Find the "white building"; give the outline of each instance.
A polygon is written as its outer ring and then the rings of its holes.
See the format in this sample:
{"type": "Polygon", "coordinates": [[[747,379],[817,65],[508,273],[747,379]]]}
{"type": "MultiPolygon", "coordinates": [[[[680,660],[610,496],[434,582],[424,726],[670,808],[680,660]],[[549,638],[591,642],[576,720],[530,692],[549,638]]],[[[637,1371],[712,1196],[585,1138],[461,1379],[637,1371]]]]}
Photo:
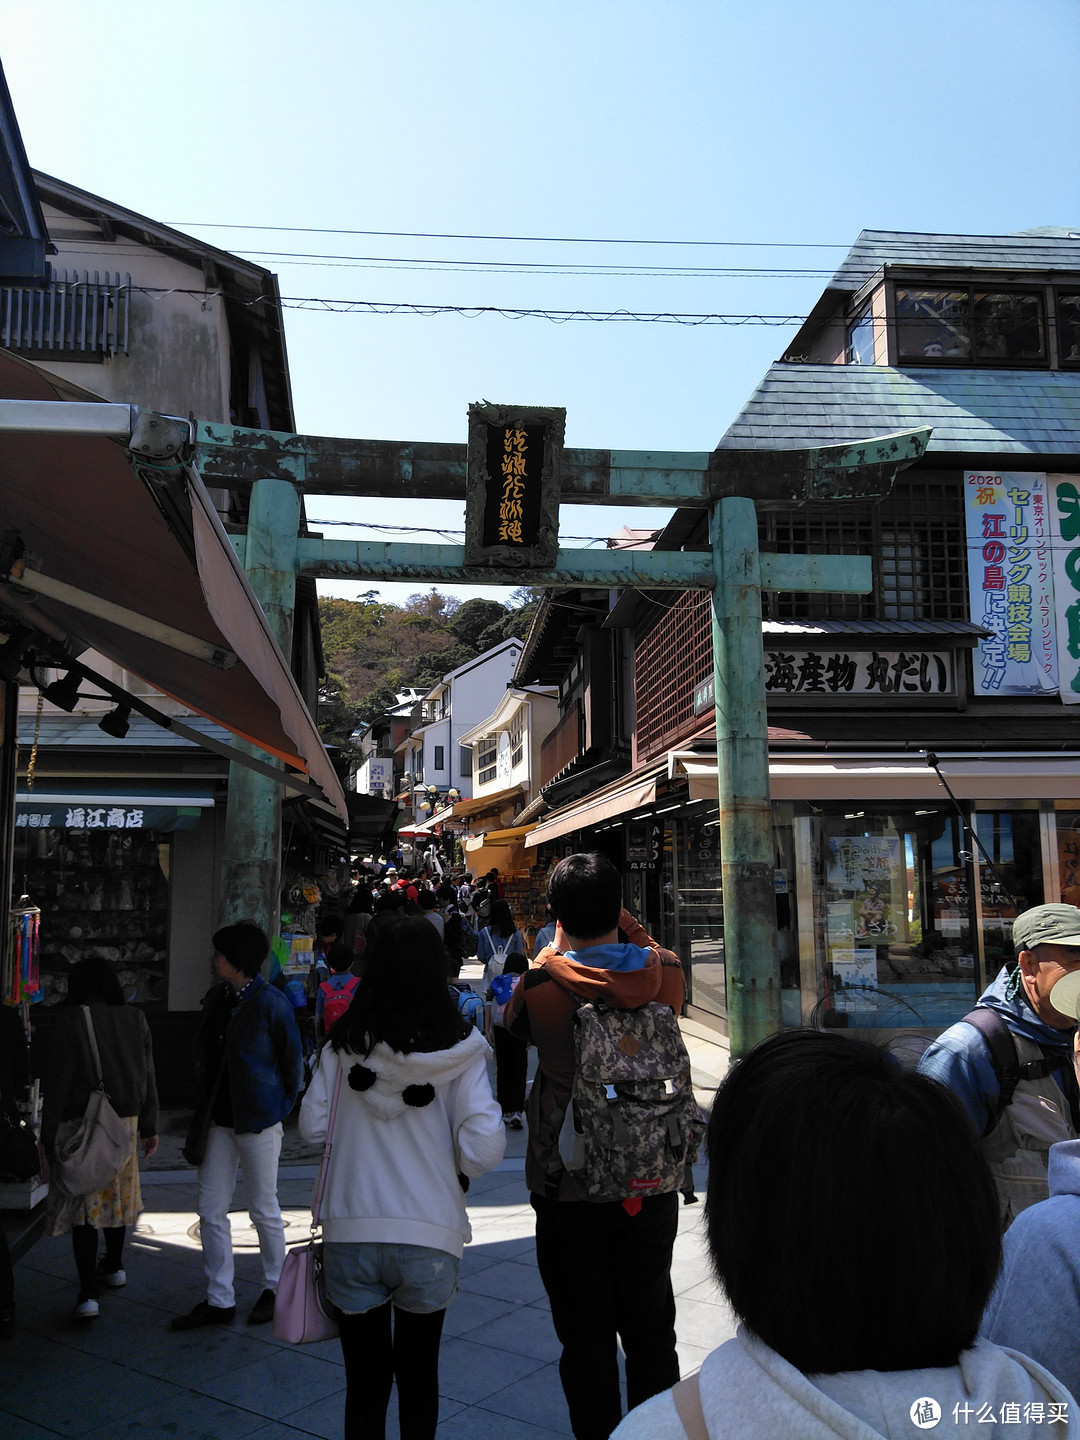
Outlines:
{"type": "Polygon", "coordinates": [[[473,750],[463,744],[463,737],[493,712],[506,692],[522,650],[522,641],[511,637],[445,675],[424,697],[421,706],[421,725],[412,732],[409,743],[411,762],[406,768],[411,774],[414,788],[419,784],[443,794],[454,788],[467,797],[473,793],[473,750]]]}

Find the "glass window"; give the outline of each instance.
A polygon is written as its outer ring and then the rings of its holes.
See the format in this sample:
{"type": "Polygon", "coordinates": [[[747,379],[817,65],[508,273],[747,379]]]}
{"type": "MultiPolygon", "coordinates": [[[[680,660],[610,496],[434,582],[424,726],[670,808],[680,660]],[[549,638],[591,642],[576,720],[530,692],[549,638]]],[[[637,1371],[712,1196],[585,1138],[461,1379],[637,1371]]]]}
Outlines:
{"type": "Polygon", "coordinates": [[[473,753],[471,747],[465,746],[459,746],[460,764],[460,773],[463,778],[472,777],[472,772],[473,753]]]}
{"type": "Polygon", "coordinates": [[[1060,362],[1064,365],[1080,365],[1080,294],[1069,294],[1059,293],[1057,297],[1057,308],[1059,332],[1059,348],[1060,362]]]}
{"type": "Polygon", "coordinates": [[[969,293],[966,289],[940,290],[896,288],[897,351],[900,359],[934,361],[963,359],[970,355],[969,293]]]}
{"type": "Polygon", "coordinates": [[[974,291],[973,299],[975,354],[977,359],[987,361],[1000,360],[1011,361],[1044,359],[1046,355],[1042,297],[1035,293],[974,291]]]}
{"type": "Polygon", "coordinates": [[[511,750],[511,766],[516,767],[522,763],[524,751],[524,738],[526,713],[524,707],[517,709],[510,722],[509,731],[511,750]]]}
{"type": "Polygon", "coordinates": [[[433,748],[434,752],[433,769],[437,771],[443,771],[445,768],[445,747],[441,745],[435,745],[433,748]]]}
{"type": "Polygon", "coordinates": [[[846,357],[846,364],[858,364],[871,365],[875,363],[875,349],[874,322],[871,308],[868,304],[848,326],[846,357]]]}
{"type": "Polygon", "coordinates": [[[497,737],[491,736],[478,743],[477,752],[478,781],[482,784],[495,779],[497,772],[497,737]]]}
{"type": "Polygon", "coordinates": [[[937,808],[890,809],[855,803],[841,813],[827,814],[814,822],[814,941],[824,960],[825,990],[813,1023],[839,1027],[902,1028],[947,1025],[967,1012],[976,997],[975,947],[969,912],[969,866],[956,815],[937,808]]]}

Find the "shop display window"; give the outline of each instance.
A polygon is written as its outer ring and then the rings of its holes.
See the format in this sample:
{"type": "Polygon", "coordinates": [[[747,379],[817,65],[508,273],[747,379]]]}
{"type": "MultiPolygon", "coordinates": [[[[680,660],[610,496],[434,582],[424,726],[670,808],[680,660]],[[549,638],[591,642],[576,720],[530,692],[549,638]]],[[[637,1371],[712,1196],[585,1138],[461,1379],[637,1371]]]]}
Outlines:
{"type": "Polygon", "coordinates": [[[14,866],[16,882],[40,909],[40,972],[44,1004],[57,1004],[67,993],[67,973],[74,962],[97,954],[112,962],[128,1002],[164,1009],[166,1002],[170,841],[168,834],[152,830],[25,828],[15,830],[14,866]]]}
{"type": "Polygon", "coordinates": [[[1038,811],[978,811],[973,820],[980,842],[994,864],[975,863],[976,845],[954,811],[941,807],[849,804],[843,812],[818,814],[812,820],[815,959],[823,962],[824,992],[814,1023],[873,1028],[942,1027],[969,1011],[980,990],[978,927],[987,977],[992,977],[1011,956],[1011,922],[1019,910],[1043,900],[1038,811]],[[980,877],[978,903],[972,889],[975,873],[980,877]]]}

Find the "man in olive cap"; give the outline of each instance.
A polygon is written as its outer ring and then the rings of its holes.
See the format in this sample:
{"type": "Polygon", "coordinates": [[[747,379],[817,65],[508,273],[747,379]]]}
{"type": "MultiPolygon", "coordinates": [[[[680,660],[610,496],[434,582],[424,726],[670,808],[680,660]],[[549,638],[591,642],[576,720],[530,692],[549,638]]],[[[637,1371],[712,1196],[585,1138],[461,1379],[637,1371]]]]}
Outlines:
{"type": "Polygon", "coordinates": [[[1049,999],[1055,983],[1080,967],[1080,908],[1061,903],[1036,906],[1022,913],[1013,922],[1014,963],[1004,967],[978,1000],[975,1011],[947,1029],[926,1051],[919,1062],[919,1072],[945,1084],[957,1094],[983,1139],[983,1149],[998,1188],[1003,1228],[1022,1210],[1048,1196],[1047,1168],[1050,1145],[1080,1135],[1080,1100],[1072,1059],[1077,1018],[1057,1011],[1049,999]]]}

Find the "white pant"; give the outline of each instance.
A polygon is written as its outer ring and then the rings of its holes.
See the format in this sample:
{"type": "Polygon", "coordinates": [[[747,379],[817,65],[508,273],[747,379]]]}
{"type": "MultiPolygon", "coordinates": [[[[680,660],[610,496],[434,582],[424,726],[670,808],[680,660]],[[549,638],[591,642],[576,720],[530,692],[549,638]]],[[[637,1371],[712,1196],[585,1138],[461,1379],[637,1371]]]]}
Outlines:
{"type": "Polygon", "coordinates": [[[248,1192],[249,1214],[258,1235],[263,1272],[263,1288],[276,1290],[285,1256],[284,1226],[277,1191],[279,1157],[283,1138],[283,1125],[278,1123],[258,1133],[236,1134],[233,1129],[211,1124],[204,1158],[198,1173],[198,1207],[208,1301],[213,1306],[226,1308],[234,1306],[234,1265],[229,1208],[235,1192],[238,1168],[242,1166],[248,1192]]]}

